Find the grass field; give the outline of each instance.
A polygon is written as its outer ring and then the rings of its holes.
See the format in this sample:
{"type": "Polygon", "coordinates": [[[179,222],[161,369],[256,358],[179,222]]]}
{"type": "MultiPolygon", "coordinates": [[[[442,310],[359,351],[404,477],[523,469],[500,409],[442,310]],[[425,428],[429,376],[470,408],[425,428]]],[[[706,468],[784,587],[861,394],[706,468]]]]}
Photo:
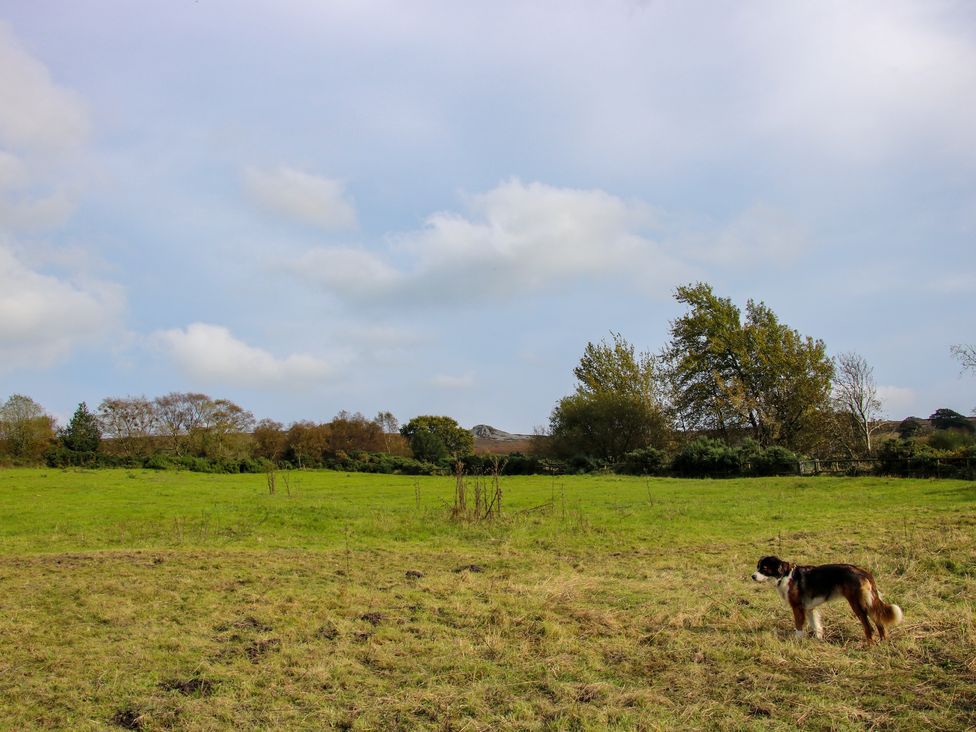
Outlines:
{"type": "Polygon", "coordinates": [[[452,521],[453,479],[312,473],[279,474],[276,494],[269,494],[265,476],[216,476],[170,472],[0,470],[0,730],[493,729],[972,729],[976,718],[976,484],[956,481],[787,478],[693,482],[604,476],[503,478],[503,515],[497,522],[452,521]],[[872,569],[886,598],[904,608],[905,620],[884,644],[866,647],[847,604],[826,607],[824,641],[793,639],[790,613],[773,591],[748,580],[758,557],[771,552],[804,563],[850,561],[872,569]]]}

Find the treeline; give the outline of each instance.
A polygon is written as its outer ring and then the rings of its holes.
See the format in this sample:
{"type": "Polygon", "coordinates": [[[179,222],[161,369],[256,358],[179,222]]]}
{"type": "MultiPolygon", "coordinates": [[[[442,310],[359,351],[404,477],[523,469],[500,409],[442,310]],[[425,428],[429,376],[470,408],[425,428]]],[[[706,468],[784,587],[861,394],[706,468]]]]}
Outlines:
{"type": "Polygon", "coordinates": [[[382,412],[371,420],[358,413],[341,412],[329,422],[298,421],[287,427],[270,419],[256,420],[251,412],[227,399],[215,399],[200,393],[172,393],[152,399],[144,397],[112,397],[104,399],[93,413],[84,402],[80,403],[67,425],[59,428],[44,408],[30,397],[14,394],[0,406],[0,462],[23,466],[45,463],[50,466],[180,468],[205,472],[260,472],[271,467],[369,469],[391,472],[429,472],[430,468],[412,459],[408,441],[397,431],[398,422],[390,412],[382,412]]]}
{"type": "MultiPolygon", "coordinates": [[[[904,421],[896,434],[882,434],[881,403],[870,365],[856,352],[829,357],[824,342],[801,334],[783,323],[767,305],[749,300],[743,312],[730,299],[717,296],[707,283],[678,287],[675,297],[687,310],[670,324],[670,339],[658,353],[639,352],[619,333],[597,344],[588,343],[574,371],[577,389],[554,405],[546,431],[535,438],[530,453],[499,458],[475,455],[472,435],[448,416],[418,415],[402,426],[389,411],[370,419],[359,413],[341,412],[329,422],[298,421],[288,426],[268,419],[257,421],[252,413],[231,401],[197,393],[172,393],[151,399],[131,396],[105,398],[93,413],[82,402],[67,425],[61,427],[30,397],[15,394],[0,406],[0,463],[63,466],[134,466],[228,472],[253,472],[276,468],[328,468],[367,472],[440,473],[461,469],[471,473],[559,473],[605,470],[623,473],[695,476],[795,474],[802,459],[868,461],[889,473],[924,474],[928,464],[939,474],[946,461],[976,460],[976,430],[971,420],[950,409],[937,409],[926,426],[912,417],[904,421]]],[[[965,370],[976,372],[972,346],[952,349],[965,370]]]]}
{"type": "MultiPolygon", "coordinates": [[[[700,283],[677,288],[676,298],[687,310],[670,324],[670,340],[657,353],[639,352],[621,335],[613,332],[611,342],[588,343],[574,373],[578,382],[575,391],[558,402],[551,414],[544,447],[547,456],[577,465],[592,465],[627,470],[627,466],[641,466],[641,472],[683,475],[734,475],[796,472],[801,458],[838,459],[875,465],[880,471],[919,474],[929,462],[937,468],[956,460],[968,469],[976,454],[973,422],[950,409],[941,409],[931,416],[932,430],[883,435],[882,407],[872,368],[860,354],[845,353],[830,357],[823,341],[802,335],[784,324],[766,304],[749,300],[743,313],[730,299],[717,296],[708,284],[700,283]]],[[[971,349],[953,348],[966,370],[976,371],[971,349]]]]}

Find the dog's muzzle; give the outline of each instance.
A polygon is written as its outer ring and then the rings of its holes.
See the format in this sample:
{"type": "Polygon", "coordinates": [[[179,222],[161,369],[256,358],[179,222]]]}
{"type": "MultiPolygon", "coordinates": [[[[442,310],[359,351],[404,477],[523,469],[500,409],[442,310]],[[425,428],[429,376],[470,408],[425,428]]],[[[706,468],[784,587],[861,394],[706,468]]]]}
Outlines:
{"type": "Polygon", "coordinates": [[[769,576],[764,575],[757,571],[752,575],[752,579],[757,582],[764,582],[771,578],[767,577],[769,576]]]}

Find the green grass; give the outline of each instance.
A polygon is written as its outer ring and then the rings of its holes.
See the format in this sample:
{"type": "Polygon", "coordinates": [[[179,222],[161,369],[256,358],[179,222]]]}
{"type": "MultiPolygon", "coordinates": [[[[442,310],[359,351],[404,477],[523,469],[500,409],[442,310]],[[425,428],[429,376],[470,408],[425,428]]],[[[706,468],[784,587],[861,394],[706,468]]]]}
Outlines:
{"type": "Polygon", "coordinates": [[[719,481],[690,481],[592,476],[505,478],[502,521],[461,523],[450,518],[454,479],[295,472],[270,496],[264,476],[214,476],[172,472],[5,470],[0,479],[0,729],[577,729],[967,729],[976,725],[976,484],[958,481],[787,478],[719,481]],[[773,592],[748,580],[758,557],[768,552],[799,562],[851,561],[872,569],[886,598],[901,605],[907,618],[886,644],[864,647],[858,625],[846,605],[827,606],[824,641],[793,641],[790,613],[773,592]]]}

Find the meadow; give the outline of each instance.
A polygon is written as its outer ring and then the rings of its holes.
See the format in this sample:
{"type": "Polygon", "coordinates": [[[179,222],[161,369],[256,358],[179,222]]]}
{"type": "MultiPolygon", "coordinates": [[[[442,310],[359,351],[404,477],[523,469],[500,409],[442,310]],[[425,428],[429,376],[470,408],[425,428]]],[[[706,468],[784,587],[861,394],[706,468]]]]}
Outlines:
{"type": "Polygon", "coordinates": [[[273,495],[264,475],[208,475],[174,472],[0,469],[0,729],[357,730],[685,729],[962,730],[976,727],[976,488],[974,482],[868,478],[786,478],[703,480],[585,476],[502,478],[502,517],[488,521],[452,517],[455,479],[323,472],[279,473],[273,495]],[[748,579],[759,556],[772,553],[800,563],[850,561],[873,570],[885,598],[902,606],[906,618],[885,643],[867,646],[846,603],[826,606],[824,641],[793,639],[791,614],[772,590],[748,579]]]}

